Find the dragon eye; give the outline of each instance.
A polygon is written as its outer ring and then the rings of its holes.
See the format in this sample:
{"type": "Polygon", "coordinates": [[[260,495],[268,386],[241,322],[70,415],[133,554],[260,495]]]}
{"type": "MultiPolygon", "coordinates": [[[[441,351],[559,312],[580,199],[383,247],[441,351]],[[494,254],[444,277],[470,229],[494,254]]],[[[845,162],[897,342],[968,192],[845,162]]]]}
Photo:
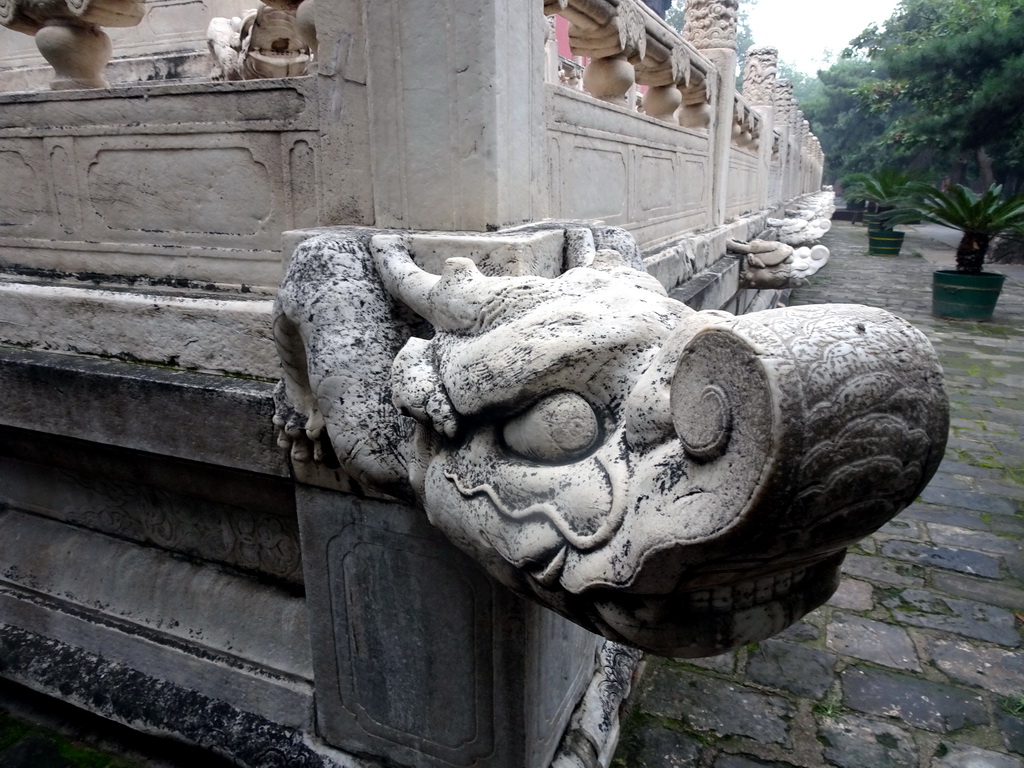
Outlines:
{"type": "Polygon", "coordinates": [[[560,392],[542,399],[526,411],[507,422],[503,429],[503,439],[508,448],[521,456],[543,462],[557,463],[579,458],[590,450],[598,438],[600,431],[596,415],[587,400],[577,394],[566,392],[560,392]]]}

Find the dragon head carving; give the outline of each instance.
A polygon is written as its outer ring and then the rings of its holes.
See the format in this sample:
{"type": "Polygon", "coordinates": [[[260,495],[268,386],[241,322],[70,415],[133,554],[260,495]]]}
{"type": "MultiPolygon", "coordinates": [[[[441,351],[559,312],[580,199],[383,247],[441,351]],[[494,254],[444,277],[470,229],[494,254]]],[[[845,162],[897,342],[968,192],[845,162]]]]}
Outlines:
{"type": "Polygon", "coordinates": [[[780,309],[743,316],[694,311],[667,296],[657,280],[637,269],[637,256],[619,231],[578,228],[565,233],[566,257],[563,272],[554,277],[488,275],[468,258],[449,258],[438,275],[415,263],[407,236],[366,233],[310,239],[296,250],[279,296],[275,328],[285,369],[276,421],[297,459],[310,457],[309,443],[328,441],[342,468],[360,484],[421,504],[431,522],[500,581],[594,631],[657,653],[678,656],[710,655],[776,633],[828,599],[836,587],[845,547],[881,526],[917,496],[942,457],[949,415],[939,367],[927,339],[907,323],[883,311],[848,304],[780,309]]]}

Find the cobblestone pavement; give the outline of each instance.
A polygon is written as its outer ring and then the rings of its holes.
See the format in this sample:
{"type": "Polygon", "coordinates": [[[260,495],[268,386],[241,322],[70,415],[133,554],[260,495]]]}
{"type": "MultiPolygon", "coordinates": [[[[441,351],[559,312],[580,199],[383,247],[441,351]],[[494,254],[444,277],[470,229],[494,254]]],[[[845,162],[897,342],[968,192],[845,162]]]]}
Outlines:
{"type": "Polygon", "coordinates": [[[921,329],[935,345],[944,368],[953,421],[947,452],[936,476],[914,504],[848,554],[843,584],[831,601],[779,636],[722,656],[688,662],[651,657],[627,712],[614,766],[640,768],[1024,768],[1024,655],[1021,651],[1024,596],[1024,267],[992,267],[1008,276],[993,322],[984,324],[936,319],[930,316],[931,271],[952,265],[949,231],[912,227],[900,257],[868,257],[864,228],[838,222],[823,241],[833,253],[827,266],[791,297],[790,304],[861,303],[888,309],[921,329]]]}

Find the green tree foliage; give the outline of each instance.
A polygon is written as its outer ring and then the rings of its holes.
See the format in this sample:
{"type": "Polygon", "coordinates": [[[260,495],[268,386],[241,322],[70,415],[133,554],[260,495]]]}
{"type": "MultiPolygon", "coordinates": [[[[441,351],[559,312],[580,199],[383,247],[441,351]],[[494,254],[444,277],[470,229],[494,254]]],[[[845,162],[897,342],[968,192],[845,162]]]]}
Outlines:
{"type": "Polygon", "coordinates": [[[852,170],[871,171],[888,164],[929,169],[954,181],[977,180],[985,187],[998,177],[1015,190],[1024,180],[1024,8],[1018,0],[903,0],[883,27],[871,26],[853,40],[843,60],[819,75],[826,87],[824,103],[809,111],[811,122],[828,155],[836,154],[830,179],[852,170]],[[843,117],[847,128],[854,128],[857,114],[864,122],[856,126],[856,135],[837,136],[843,117]],[[853,71],[871,75],[854,84],[847,76],[853,71]]]}
{"type": "Polygon", "coordinates": [[[871,95],[877,87],[886,82],[885,71],[880,65],[865,59],[841,58],[827,70],[818,71],[819,90],[805,100],[798,101],[822,146],[826,156],[825,179],[834,182],[854,172],[875,172],[887,166],[903,164],[892,147],[883,138],[897,108],[893,103],[872,103],[871,95]]]}

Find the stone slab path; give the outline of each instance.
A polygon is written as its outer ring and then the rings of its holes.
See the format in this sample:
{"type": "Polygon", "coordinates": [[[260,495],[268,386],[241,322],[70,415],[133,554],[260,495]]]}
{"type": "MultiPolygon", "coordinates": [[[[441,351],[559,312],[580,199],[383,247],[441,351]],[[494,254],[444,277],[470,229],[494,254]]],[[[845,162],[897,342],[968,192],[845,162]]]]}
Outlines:
{"type": "Polygon", "coordinates": [[[629,703],[614,767],[630,768],[1024,768],[1024,442],[1024,267],[992,267],[1008,276],[992,323],[937,320],[930,315],[931,271],[953,265],[948,233],[911,227],[900,257],[868,257],[864,227],[838,222],[823,241],[831,249],[831,260],[807,287],[794,291],[789,304],[860,303],[887,309],[913,323],[931,339],[943,363],[953,422],[945,460],[921,497],[888,525],[853,549],[845,560],[845,580],[831,601],[777,637],[722,656],[688,662],[648,657],[645,674],[629,703]]]}

